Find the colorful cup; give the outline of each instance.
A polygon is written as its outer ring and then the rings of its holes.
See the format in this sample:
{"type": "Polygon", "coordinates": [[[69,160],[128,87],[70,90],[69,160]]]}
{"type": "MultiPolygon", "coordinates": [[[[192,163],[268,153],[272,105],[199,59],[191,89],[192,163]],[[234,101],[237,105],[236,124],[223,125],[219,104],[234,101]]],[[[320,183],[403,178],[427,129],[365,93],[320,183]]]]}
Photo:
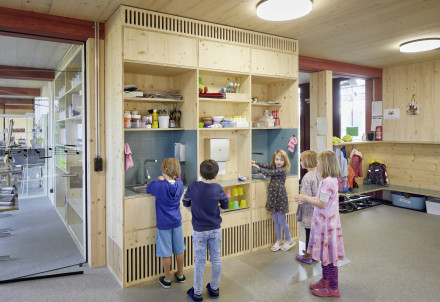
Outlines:
{"type": "Polygon", "coordinates": [[[239,208],[239,204],[238,200],[234,200],[236,201],[233,201],[233,207],[234,209],[238,209],[239,208]]]}
{"type": "Polygon", "coordinates": [[[233,201],[229,201],[229,202],[228,210],[233,210],[234,208],[234,202],[233,201]]]}
{"type": "Polygon", "coordinates": [[[237,187],[233,187],[235,188],[232,188],[232,196],[238,196],[239,194],[238,195],[238,191],[237,187]]]}
{"type": "Polygon", "coordinates": [[[246,208],[247,206],[246,200],[244,199],[243,198],[240,202],[240,208],[246,208]]]}
{"type": "Polygon", "coordinates": [[[243,191],[243,187],[241,186],[240,186],[236,189],[238,189],[238,195],[240,196],[244,195],[243,191]]]}
{"type": "Polygon", "coordinates": [[[230,188],[226,189],[226,192],[225,193],[227,197],[231,197],[231,189],[230,188]]]}

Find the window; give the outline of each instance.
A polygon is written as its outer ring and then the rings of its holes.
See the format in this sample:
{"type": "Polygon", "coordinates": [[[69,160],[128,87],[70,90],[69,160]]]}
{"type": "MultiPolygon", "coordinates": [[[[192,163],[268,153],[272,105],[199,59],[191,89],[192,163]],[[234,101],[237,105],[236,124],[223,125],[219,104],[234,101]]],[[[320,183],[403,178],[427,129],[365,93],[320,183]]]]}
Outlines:
{"type": "Polygon", "coordinates": [[[340,83],[340,94],[341,100],[340,104],[341,120],[341,129],[340,138],[346,135],[347,127],[358,127],[358,136],[362,136],[365,132],[365,80],[361,79],[349,79],[340,83]]]}

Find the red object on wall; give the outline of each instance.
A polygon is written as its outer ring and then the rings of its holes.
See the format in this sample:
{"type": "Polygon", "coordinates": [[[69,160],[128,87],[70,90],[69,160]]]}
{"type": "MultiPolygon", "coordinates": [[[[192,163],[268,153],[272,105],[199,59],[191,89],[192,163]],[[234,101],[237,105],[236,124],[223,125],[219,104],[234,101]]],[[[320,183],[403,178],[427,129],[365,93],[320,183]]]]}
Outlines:
{"type": "Polygon", "coordinates": [[[382,141],[382,126],[376,126],[376,130],[375,139],[378,141],[382,141]]]}

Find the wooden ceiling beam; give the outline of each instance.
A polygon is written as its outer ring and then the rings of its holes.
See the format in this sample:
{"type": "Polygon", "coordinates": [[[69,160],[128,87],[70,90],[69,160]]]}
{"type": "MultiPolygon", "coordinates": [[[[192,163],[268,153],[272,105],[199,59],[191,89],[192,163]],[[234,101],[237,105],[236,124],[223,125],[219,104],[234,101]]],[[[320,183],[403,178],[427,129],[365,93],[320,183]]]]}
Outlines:
{"type": "MultiPolygon", "coordinates": [[[[3,31],[17,34],[34,35],[41,37],[43,39],[49,37],[63,39],[67,42],[78,41],[84,42],[90,38],[94,38],[94,22],[46,14],[0,7],[0,31],[3,31]]],[[[101,23],[100,26],[100,39],[104,39],[105,34],[104,29],[105,25],[101,23]]],[[[38,37],[34,37],[34,39],[38,39],[38,37]]]]}
{"type": "Polygon", "coordinates": [[[16,96],[39,97],[41,93],[39,88],[30,88],[12,87],[0,87],[0,95],[7,96],[16,96]]]}
{"type": "Polygon", "coordinates": [[[25,67],[12,66],[0,65],[0,78],[11,79],[24,80],[47,81],[53,81],[55,76],[55,71],[50,69],[35,68],[25,67]]]}
{"type": "Polygon", "coordinates": [[[344,77],[371,78],[382,78],[382,68],[377,68],[359,65],[328,60],[309,57],[299,55],[299,71],[308,73],[321,71],[328,70],[333,72],[333,75],[344,77]]]}
{"type": "Polygon", "coordinates": [[[34,99],[30,99],[12,98],[0,98],[0,104],[15,105],[33,105],[34,103],[34,99]]]}

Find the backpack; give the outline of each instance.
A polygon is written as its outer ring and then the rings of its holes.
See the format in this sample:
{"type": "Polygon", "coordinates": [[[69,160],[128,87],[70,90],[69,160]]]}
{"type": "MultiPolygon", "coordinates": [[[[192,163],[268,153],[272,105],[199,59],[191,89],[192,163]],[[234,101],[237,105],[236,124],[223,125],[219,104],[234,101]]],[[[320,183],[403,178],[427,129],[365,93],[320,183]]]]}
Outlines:
{"type": "Polygon", "coordinates": [[[368,172],[366,177],[364,180],[364,184],[374,184],[384,186],[387,182],[387,177],[386,168],[385,164],[382,164],[378,162],[374,162],[370,164],[368,168],[368,172]]]}

